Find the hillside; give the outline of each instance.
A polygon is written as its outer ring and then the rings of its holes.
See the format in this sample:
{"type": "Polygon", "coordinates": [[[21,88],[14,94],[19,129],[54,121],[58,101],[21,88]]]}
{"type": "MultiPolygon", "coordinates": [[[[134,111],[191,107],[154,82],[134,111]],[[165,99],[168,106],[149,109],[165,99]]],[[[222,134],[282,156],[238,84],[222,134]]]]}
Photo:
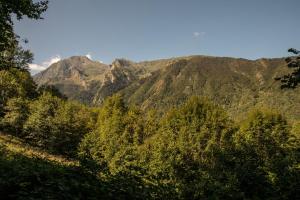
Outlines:
{"type": "Polygon", "coordinates": [[[50,154],[43,150],[29,145],[20,138],[5,134],[0,131],[0,191],[1,199],[30,199],[34,200],[47,199],[56,199],[60,200],[71,199],[145,199],[158,188],[148,188],[146,194],[141,187],[141,183],[136,180],[131,179],[131,177],[124,175],[106,176],[106,174],[94,174],[81,166],[77,160],[73,159],[69,159],[59,155],[50,154]]]}
{"type": "Polygon", "coordinates": [[[40,149],[35,148],[18,138],[0,133],[0,190],[1,198],[6,199],[64,199],[85,198],[92,199],[98,197],[108,198],[96,190],[103,185],[97,178],[86,172],[80,169],[78,161],[70,160],[58,155],[52,155],[40,149]]]}
{"type": "Polygon", "coordinates": [[[86,57],[75,56],[61,61],[54,64],[44,71],[34,76],[34,78],[38,85],[48,84],[57,86],[60,91],[71,99],[78,100],[85,103],[97,105],[102,103],[105,98],[115,93],[120,93],[124,95],[126,102],[141,105],[143,109],[154,108],[161,109],[165,109],[175,104],[180,104],[188,97],[194,95],[206,96],[227,109],[231,115],[237,120],[243,119],[244,113],[255,107],[270,107],[278,109],[291,119],[300,120],[300,96],[299,89],[293,90],[281,90],[278,83],[274,81],[274,77],[282,74],[287,71],[284,58],[251,60],[222,57],[198,56],[181,57],[168,59],[141,62],[137,63],[123,59],[117,59],[110,65],[103,64],[95,61],[90,60],[86,57]]]}

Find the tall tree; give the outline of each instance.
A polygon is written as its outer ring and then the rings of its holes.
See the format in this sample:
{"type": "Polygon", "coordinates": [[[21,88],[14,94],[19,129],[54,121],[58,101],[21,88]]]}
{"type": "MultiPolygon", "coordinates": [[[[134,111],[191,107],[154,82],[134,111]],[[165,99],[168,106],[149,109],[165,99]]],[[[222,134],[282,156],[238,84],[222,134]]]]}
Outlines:
{"type": "Polygon", "coordinates": [[[13,25],[14,25],[12,17],[15,16],[17,20],[21,19],[25,16],[31,19],[41,19],[41,15],[47,8],[48,1],[33,2],[33,0],[0,0],[0,118],[5,115],[5,107],[8,100],[9,99],[14,97],[31,98],[35,95],[35,84],[28,71],[28,63],[31,63],[33,59],[33,54],[28,50],[22,49],[19,45],[19,36],[14,33],[13,25]]]}
{"type": "Polygon", "coordinates": [[[42,1],[34,3],[32,0],[0,0],[0,61],[1,59],[0,66],[0,70],[12,68],[27,69],[27,64],[32,61],[32,54],[29,50],[24,50],[18,46],[19,42],[19,36],[14,33],[13,26],[14,25],[12,17],[14,13],[18,21],[25,16],[31,19],[41,19],[41,15],[47,8],[48,1],[42,1]]]}

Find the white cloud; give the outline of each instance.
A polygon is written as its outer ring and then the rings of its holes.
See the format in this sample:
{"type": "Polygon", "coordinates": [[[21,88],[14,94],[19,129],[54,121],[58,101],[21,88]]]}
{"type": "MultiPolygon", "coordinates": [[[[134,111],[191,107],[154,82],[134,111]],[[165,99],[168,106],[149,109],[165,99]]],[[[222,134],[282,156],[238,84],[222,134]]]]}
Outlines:
{"type": "Polygon", "coordinates": [[[200,36],[200,33],[199,32],[195,32],[194,31],[193,36],[196,37],[200,36]]]}
{"type": "Polygon", "coordinates": [[[46,69],[46,67],[41,65],[35,64],[29,64],[29,66],[30,70],[39,71],[46,69]]]}
{"type": "Polygon", "coordinates": [[[86,55],[87,59],[88,57],[91,61],[92,59],[91,53],[89,53],[86,55]]]}
{"type": "Polygon", "coordinates": [[[193,36],[196,38],[198,38],[203,36],[207,33],[203,32],[199,32],[195,31],[197,32],[193,32],[193,36]]]}
{"type": "Polygon", "coordinates": [[[45,66],[49,67],[51,65],[61,60],[61,58],[58,54],[57,56],[50,58],[50,59],[43,62],[42,65],[45,66]]]}
{"type": "Polygon", "coordinates": [[[58,54],[57,56],[55,56],[43,62],[41,63],[43,64],[29,64],[29,68],[32,74],[35,74],[41,71],[46,69],[47,68],[51,65],[61,60],[61,58],[58,54]]]}

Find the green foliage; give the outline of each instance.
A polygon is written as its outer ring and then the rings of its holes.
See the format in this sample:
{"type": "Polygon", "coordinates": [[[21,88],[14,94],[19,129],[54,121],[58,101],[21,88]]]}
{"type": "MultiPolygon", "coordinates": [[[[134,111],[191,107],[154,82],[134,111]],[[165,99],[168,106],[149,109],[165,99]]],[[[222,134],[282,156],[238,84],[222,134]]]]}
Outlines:
{"type": "Polygon", "coordinates": [[[30,115],[24,126],[25,137],[31,142],[32,142],[38,146],[48,148],[48,144],[51,143],[52,135],[50,131],[54,128],[52,127],[53,123],[53,119],[55,115],[55,113],[59,106],[62,102],[59,98],[51,96],[50,94],[45,93],[36,100],[31,103],[30,106],[30,115]]]}
{"type": "Polygon", "coordinates": [[[25,122],[27,119],[29,110],[28,106],[29,104],[28,100],[19,97],[17,98],[11,98],[9,99],[5,108],[6,115],[3,118],[1,123],[4,128],[6,132],[22,137],[23,126],[25,122]]]}
{"type": "Polygon", "coordinates": [[[161,118],[152,111],[143,116],[138,109],[125,106],[120,96],[114,96],[105,101],[99,113],[96,129],[85,136],[80,145],[79,153],[84,165],[94,170],[94,173],[107,171],[108,177],[125,173],[135,180],[145,180],[140,182],[141,187],[146,187],[148,183],[152,183],[163,190],[170,199],[288,199],[297,196],[299,184],[299,138],[292,134],[287,122],[281,115],[265,111],[257,111],[252,113],[239,129],[237,125],[228,118],[224,110],[204,98],[193,97],[180,107],[172,109],[161,118]]]}
{"type": "Polygon", "coordinates": [[[142,144],[144,140],[143,123],[143,118],[139,109],[126,107],[121,97],[117,95],[106,100],[103,105],[100,111],[95,130],[85,136],[80,146],[80,156],[84,158],[89,158],[93,160],[104,169],[108,169],[113,172],[117,172],[121,170],[130,167],[132,163],[136,161],[136,149],[138,145],[142,144]]]}
{"type": "MultiPolygon", "coordinates": [[[[31,155],[23,151],[23,154],[12,152],[5,148],[8,144],[3,145],[0,139],[0,190],[1,198],[6,199],[109,199],[166,199],[172,199],[173,195],[165,188],[156,185],[151,182],[145,182],[142,177],[133,176],[132,174],[124,172],[113,175],[109,174],[103,174],[99,176],[86,171],[79,166],[67,165],[63,162],[57,162],[46,160],[47,157],[27,157],[24,155],[31,155]]],[[[9,137],[11,142],[14,144],[15,140],[9,137]]],[[[27,151],[31,151],[30,147],[27,151]]]]}
{"type": "Polygon", "coordinates": [[[237,176],[239,180],[240,188],[244,193],[247,198],[256,199],[291,199],[300,194],[298,193],[300,173],[298,166],[299,166],[299,146],[295,146],[297,143],[291,132],[286,120],[279,114],[268,111],[254,111],[243,125],[241,129],[236,135],[235,139],[237,155],[237,161],[236,168],[237,176]]]}
{"type": "Polygon", "coordinates": [[[18,46],[18,36],[14,33],[12,15],[13,17],[14,13],[18,20],[22,19],[24,15],[25,16],[31,19],[41,19],[41,15],[47,8],[48,1],[42,1],[33,3],[33,0],[9,0],[11,1],[4,0],[0,0],[0,52],[0,70],[6,70],[12,68],[27,69],[27,65],[32,59],[32,54],[28,50],[24,50],[18,46]]]}
{"type": "Polygon", "coordinates": [[[231,189],[231,177],[227,175],[225,170],[226,166],[225,162],[226,158],[225,153],[232,147],[231,139],[235,129],[232,122],[229,120],[224,111],[208,101],[197,97],[192,97],[182,106],[167,113],[163,120],[157,136],[152,142],[153,144],[152,157],[150,160],[150,169],[158,178],[177,187],[180,197],[186,199],[193,199],[206,198],[211,194],[213,196],[218,194],[218,197],[228,198],[228,195],[233,195],[231,189]]]}
{"type": "Polygon", "coordinates": [[[55,153],[66,154],[72,156],[76,155],[77,146],[84,134],[90,131],[93,126],[93,120],[92,113],[86,106],[73,102],[63,101],[63,100],[48,93],[44,93],[36,100],[31,103],[28,120],[24,123],[24,134],[26,139],[31,143],[55,153]]]}
{"type": "Polygon", "coordinates": [[[285,75],[281,77],[276,77],[275,80],[280,80],[281,82],[281,88],[296,88],[300,81],[300,51],[296,50],[297,49],[289,48],[291,49],[287,50],[295,56],[293,57],[286,58],[287,67],[291,69],[292,70],[291,73],[285,75]]]}
{"type": "MultiPolygon", "coordinates": [[[[31,19],[40,19],[41,14],[47,9],[48,1],[34,2],[31,0],[13,0],[9,1],[5,0],[0,0],[0,71],[0,120],[5,114],[4,108],[9,98],[18,98],[29,99],[36,96],[35,84],[28,71],[28,63],[31,63],[33,59],[33,55],[30,51],[22,49],[19,45],[19,37],[14,33],[12,16],[15,15],[18,21],[25,16],[31,19]]],[[[7,108],[8,110],[12,109],[13,103],[11,102],[7,108]]],[[[17,124],[16,129],[20,129],[21,124],[17,124]]],[[[11,116],[7,117],[11,119],[11,116]]],[[[20,120],[24,122],[24,119],[20,120]]]]}
{"type": "Polygon", "coordinates": [[[53,140],[51,143],[54,150],[54,152],[71,155],[75,156],[77,153],[77,147],[83,136],[87,133],[91,131],[94,125],[95,121],[93,114],[90,109],[83,105],[76,102],[69,102],[67,101],[62,103],[57,110],[53,119],[53,123],[51,132],[53,140]]]}
{"type": "Polygon", "coordinates": [[[294,199],[299,197],[300,163],[298,126],[296,122],[292,131],[286,119],[281,115],[273,112],[262,110],[257,110],[251,113],[239,128],[233,121],[229,119],[225,111],[205,98],[192,97],[184,104],[168,111],[164,116],[160,117],[154,109],[144,114],[138,107],[125,105],[121,96],[117,95],[108,98],[99,109],[89,108],[78,103],[63,100],[46,92],[28,104],[26,99],[17,98],[10,99],[7,104],[8,113],[5,117],[6,122],[13,127],[18,127],[27,141],[48,151],[74,157],[78,152],[82,167],[76,169],[68,168],[18,156],[7,157],[2,148],[0,167],[0,188],[5,188],[2,192],[10,198],[39,198],[42,193],[52,198],[63,199],[81,198],[83,194],[90,198],[121,199],[259,199],[294,199]],[[14,165],[11,173],[6,174],[1,172],[7,170],[14,165]],[[28,118],[25,112],[29,104],[28,118]],[[61,196],[53,190],[63,192],[61,196]],[[23,130],[20,125],[24,123],[23,130]],[[77,147],[80,142],[79,148],[77,153],[77,147]],[[71,184],[66,180],[72,180],[71,184]]]}
{"type": "Polygon", "coordinates": [[[3,117],[5,113],[4,112],[4,108],[6,105],[7,101],[11,98],[16,98],[31,99],[35,97],[36,95],[36,86],[29,73],[30,72],[24,71],[20,71],[15,69],[11,69],[9,70],[1,70],[0,73],[0,117],[3,117]]]}

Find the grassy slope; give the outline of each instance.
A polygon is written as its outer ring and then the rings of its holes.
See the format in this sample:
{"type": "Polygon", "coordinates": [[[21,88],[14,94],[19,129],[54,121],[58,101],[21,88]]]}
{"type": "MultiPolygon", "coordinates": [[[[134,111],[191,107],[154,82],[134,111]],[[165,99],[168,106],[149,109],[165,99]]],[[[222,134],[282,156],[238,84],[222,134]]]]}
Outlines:
{"type": "Polygon", "coordinates": [[[0,143],[4,149],[5,148],[8,152],[12,152],[12,153],[21,155],[28,158],[35,158],[59,164],[65,166],[70,166],[77,167],[79,166],[79,162],[77,160],[73,160],[66,158],[62,156],[49,154],[49,153],[40,149],[31,146],[25,143],[20,139],[12,136],[1,133],[0,134],[0,143]]]}
{"type": "Polygon", "coordinates": [[[60,156],[56,156],[29,146],[23,143],[21,140],[14,137],[1,134],[0,139],[0,196],[4,199],[86,199],[97,199],[100,197],[106,197],[102,190],[97,190],[102,187],[101,182],[94,176],[80,169],[78,161],[69,160],[60,156]]]}
{"type": "Polygon", "coordinates": [[[65,158],[61,156],[52,155],[42,150],[31,147],[18,138],[0,133],[0,198],[5,200],[14,199],[29,199],[33,200],[38,199],[64,200],[69,199],[133,199],[164,199],[164,189],[149,183],[145,183],[142,179],[124,173],[113,175],[103,174],[100,176],[94,173],[88,171],[80,165],[78,161],[65,158]]]}

